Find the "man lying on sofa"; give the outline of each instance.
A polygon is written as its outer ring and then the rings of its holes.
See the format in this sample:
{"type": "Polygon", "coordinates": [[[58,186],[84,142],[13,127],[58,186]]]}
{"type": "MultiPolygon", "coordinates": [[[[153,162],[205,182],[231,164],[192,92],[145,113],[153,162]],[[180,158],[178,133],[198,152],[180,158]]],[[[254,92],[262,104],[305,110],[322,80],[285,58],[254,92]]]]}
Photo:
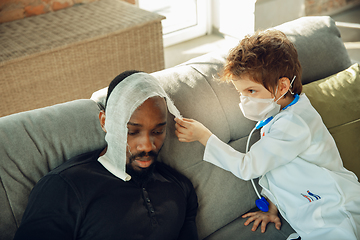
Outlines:
{"type": "Polygon", "coordinates": [[[69,160],[52,171],[41,179],[31,192],[26,210],[14,239],[62,239],[108,239],[154,239],[158,240],[179,239],[198,239],[195,219],[198,205],[196,193],[190,181],[184,176],[162,163],[156,161],[157,155],[163,144],[166,134],[167,109],[176,116],[180,116],[178,111],[155,78],[147,74],[136,71],[127,71],[117,76],[110,84],[106,100],[106,110],[100,112],[99,117],[101,126],[106,133],[107,148],[92,152],[86,153],[69,160]]]}

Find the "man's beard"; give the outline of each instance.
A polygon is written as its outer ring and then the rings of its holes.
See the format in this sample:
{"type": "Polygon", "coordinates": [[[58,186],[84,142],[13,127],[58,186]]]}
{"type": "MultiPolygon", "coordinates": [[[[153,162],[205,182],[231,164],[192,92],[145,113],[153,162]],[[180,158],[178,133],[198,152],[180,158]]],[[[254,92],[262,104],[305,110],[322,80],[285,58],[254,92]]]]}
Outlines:
{"type": "Polygon", "coordinates": [[[151,151],[147,153],[145,152],[141,152],[137,154],[129,156],[129,163],[126,164],[126,172],[136,181],[144,182],[146,181],[152,176],[157,159],[158,154],[156,152],[152,151],[151,151]],[[131,163],[137,158],[140,158],[145,156],[147,155],[153,158],[153,162],[152,163],[149,167],[145,168],[140,168],[140,170],[135,170],[132,165],[131,163]]]}

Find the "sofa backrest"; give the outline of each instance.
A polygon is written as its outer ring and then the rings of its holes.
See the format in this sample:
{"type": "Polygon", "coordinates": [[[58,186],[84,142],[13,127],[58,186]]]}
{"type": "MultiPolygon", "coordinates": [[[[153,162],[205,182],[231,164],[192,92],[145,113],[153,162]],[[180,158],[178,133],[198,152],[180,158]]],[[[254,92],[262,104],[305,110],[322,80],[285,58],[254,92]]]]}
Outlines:
{"type": "MultiPolygon", "coordinates": [[[[98,123],[98,106],[93,100],[79,100],[77,101],[0,118],[0,175],[2,186],[0,186],[0,239],[11,239],[21,219],[29,193],[36,182],[49,171],[72,156],[105,146],[104,135],[98,123]]],[[[221,139],[240,151],[244,151],[248,134],[255,123],[244,118],[239,109],[239,97],[232,85],[218,82],[216,78],[224,63],[227,52],[219,53],[215,52],[189,61],[179,66],[153,73],[173,99],[183,116],[199,120],[221,139]]],[[[192,180],[199,198],[199,208],[197,220],[200,239],[205,238],[243,214],[255,206],[256,195],[249,182],[240,180],[228,172],[202,161],[204,147],[198,143],[180,143],[174,135],[174,123],[168,125],[168,134],[163,148],[160,154],[160,159],[183,173],[192,180]]],[[[334,22],[329,17],[306,17],[284,24],[277,27],[289,36],[296,45],[303,68],[303,82],[307,83],[346,69],[351,63],[334,22]]],[[[103,104],[106,93],[106,88],[92,97],[103,104]]],[[[252,143],[259,138],[258,134],[254,134],[252,143]]],[[[173,120],[169,113],[169,123],[173,120]]]]}

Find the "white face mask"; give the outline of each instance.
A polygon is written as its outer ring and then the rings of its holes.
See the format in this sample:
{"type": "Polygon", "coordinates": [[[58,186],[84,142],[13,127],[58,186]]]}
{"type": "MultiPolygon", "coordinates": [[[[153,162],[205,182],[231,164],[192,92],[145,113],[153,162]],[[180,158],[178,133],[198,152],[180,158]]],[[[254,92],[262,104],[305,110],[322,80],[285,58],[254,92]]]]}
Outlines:
{"type": "Polygon", "coordinates": [[[276,114],[280,111],[281,106],[275,101],[274,102],[275,98],[267,99],[263,99],[245,96],[240,96],[240,101],[241,101],[239,105],[242,112],[245,117],[251,120],[258,121],[264,120],[265,119],[276,114]]]}
{"type": "MultiPolygon", "coordinates": [[[[245,96],[241,95],[240,97],[240,101],[241,101],[239,105],[242,112],[245,117],[251,120],[257,121],[261,121],[266,119],[279,113],[281,107],[277,102],[287,93],[284,93],[280,98],[275,101],[274,102],[275,98],[276,97],[268,99],[263,99],[245,96]]],[[[292,85],[292,84],[295,79],[296,75],[294,77],[290,84],[290,89],[292,85]]],[[[276,95],[277,93],[277,88],[275,94],[276,95]]]]}

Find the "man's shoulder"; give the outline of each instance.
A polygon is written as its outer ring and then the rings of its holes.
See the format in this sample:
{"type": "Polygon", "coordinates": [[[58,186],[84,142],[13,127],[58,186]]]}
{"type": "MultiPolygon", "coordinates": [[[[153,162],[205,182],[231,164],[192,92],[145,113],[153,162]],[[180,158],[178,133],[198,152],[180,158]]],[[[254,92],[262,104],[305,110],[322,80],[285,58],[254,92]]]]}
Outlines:
{"type": "Polygon", "coordinates": [[[102,150],[102,149],[96,150],[80,154],[68,160],[52,170],[40,179],[36,186],[37,187],[41,185],[43,186],[45,185],[59,188],[71,185],[71,189],[77,186],[83,186],[92,185],[88,183],[91,182],[94,177],[93,171],[97,171],[98,172],[103,170],[98,166],[102,166],[97,161],[98,157],[102,150]]]}
{"type": "Polygon", "coordinates": [[[79,166],[96,161],[98,159],[100,152],[101,154],[102,149],[98,149],[96,150],[83,153],[71,158],[60,165],[51,171],[49,174],[60,174],[70,169],[72,169],[75,167],[79,166]]]}

